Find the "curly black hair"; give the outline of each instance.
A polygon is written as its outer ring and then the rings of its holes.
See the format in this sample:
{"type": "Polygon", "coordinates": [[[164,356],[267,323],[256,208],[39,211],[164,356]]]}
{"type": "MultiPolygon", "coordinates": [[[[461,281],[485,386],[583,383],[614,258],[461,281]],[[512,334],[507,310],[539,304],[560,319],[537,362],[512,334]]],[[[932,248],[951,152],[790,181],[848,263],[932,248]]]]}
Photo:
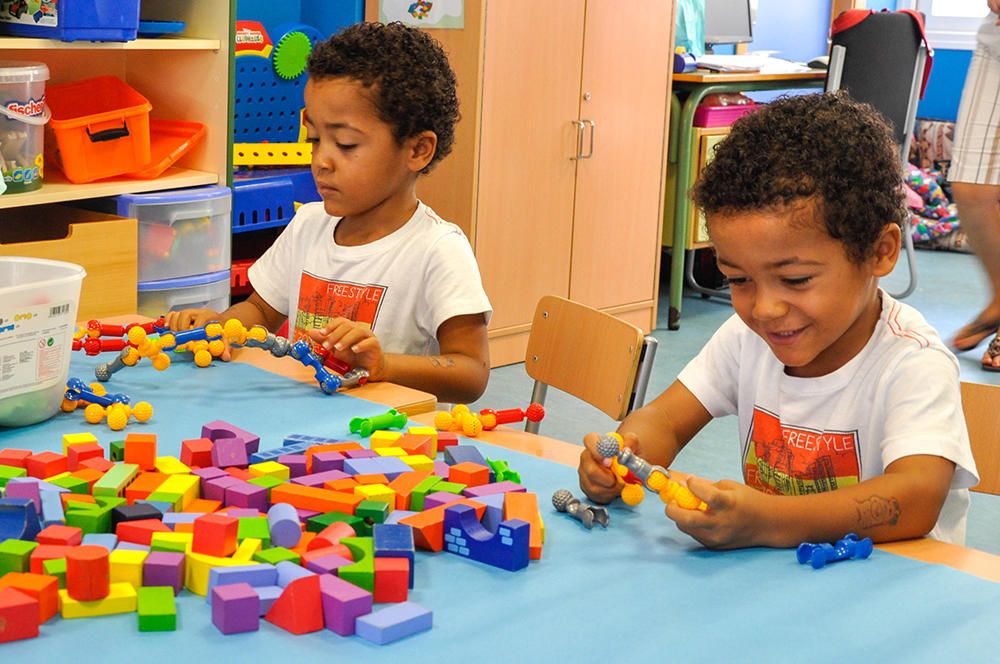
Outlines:
{"type": "Polygon", "coordinates": [[[718,145],[713,158],[692,190],[694,202],[708,215],[796,208],[809,203],[823,220],[829,236],[842,242],[850,259],[859,264],[872,255],[877,238],[886,223],[904,224],[905,213],[900,156],[888,124],[872,106],[854,101],[844,92],[783,97],[737,120],[729,136],[718,145]]]}
{"type": "Polygon", "coordinates": [[[438,136],[435,156],[422,172],[427,173],[434,164],[450,152],[454,138],[454,127],[459,118],[456,77],[440,44],[426,33],[398,22],[388,23],[359,23],[348,27],[315,46],[308,60],[308,75],[314,79],[345,77],[356,80],[373,91],[372,99],[380,118],[392,127],[394,136],[399,143],[426,130],[433,131],[438,136]]]}

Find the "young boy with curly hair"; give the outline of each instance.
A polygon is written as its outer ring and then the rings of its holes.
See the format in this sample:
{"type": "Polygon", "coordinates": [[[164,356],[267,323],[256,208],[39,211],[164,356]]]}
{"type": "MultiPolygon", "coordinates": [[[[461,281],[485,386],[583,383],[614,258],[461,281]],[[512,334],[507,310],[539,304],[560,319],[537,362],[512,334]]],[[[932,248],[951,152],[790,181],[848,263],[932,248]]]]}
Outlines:
{"type": "Polygon", "coordinates": [[[184,329],[231,318],[277,330],[287,318],[292,339],[310,338],[351,366],[367,369],[372,381],[388,381],[434,393],[442,401],[471,402],[483,394],[489,374],[487,325],[491,310],[469,242],[459,227],[443,220],[416,197],[416,180],[451,150],[458,113],[455,76],[440,45],[424,32],[395,23],[354,25],[315,46],[308,63],[309,78],[304,91],[307,138],[312,145],[312,172],[322,201],[302,206],[277,240],[249,270],[252,295],[221,313],[202,309],[170,313],[168,323],[172,329],[184,329]]]}
{"type": "MultiPolygon", "coordinates": [[[[964,542],[968,491],[978,480],[961,408],[958,363],[923,316],[878,288],[879,278],[891,273],[899,254],[904,210],[900,161],[888,128],[872,108],[839,93],[784,98],[738,121],[693,190],[695,201],[704,211],[720,268],[730,283],[734,312],[664,393],[625,419],[619,429],[627,444],[649,462],[666,466],[712,418],[735,414],[739,419],[741,465],[745,483],[689,478],[687,487],[708,505],[707,511],[686,510],[671,502],[665,513],[684,531],[709,548],[792,547],[804,541],[835,541],[851,531],[881,542],[929,535],[956,543],[964,542]]],[[[581,486],[592,499],[607,503],[619,494],[621,485],[595,452],[597,434],[587,434],[579,468],[581,486]]]]}

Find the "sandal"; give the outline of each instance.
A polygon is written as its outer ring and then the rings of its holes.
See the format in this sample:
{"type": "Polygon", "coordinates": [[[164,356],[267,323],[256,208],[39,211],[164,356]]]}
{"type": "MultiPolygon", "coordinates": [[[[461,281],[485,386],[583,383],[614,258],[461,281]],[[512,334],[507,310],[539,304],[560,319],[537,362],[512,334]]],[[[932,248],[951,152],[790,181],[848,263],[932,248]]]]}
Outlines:
{"type": "MultiPolygon", "coordinates": [[[[977,319],[966,325],[957,333],[954,338],[970,338],[974,341],[962,345],[952,342],[951,347],[957,352],[963,352],[971,350],[975,348],[991,335],[997,333],[1000,326],[1000,320],[995,319],[991,320],[983,320],[977,319]]],[[[1000,353],[1000,349],[996,352],[1000,353]]]]}
{"type": "MultiPolygon", "coordinates": [[[[991,340],[991,341],[988,347],[987,352],[991,361],[1000,355],[1000,333],[991,340]]],[[[1000,372],[1000,366],[995,366],[991,363],[989,364],[982,362],[981,368],[986,371],[993,372],[1000,372]]]]}

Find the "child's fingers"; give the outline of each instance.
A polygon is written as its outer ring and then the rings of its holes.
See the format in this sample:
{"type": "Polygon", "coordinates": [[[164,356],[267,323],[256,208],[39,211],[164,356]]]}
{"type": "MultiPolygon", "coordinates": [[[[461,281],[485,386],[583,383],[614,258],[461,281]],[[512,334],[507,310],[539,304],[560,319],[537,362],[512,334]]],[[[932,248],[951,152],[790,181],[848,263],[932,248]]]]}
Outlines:
{"type": "Polygon", "coordinates": [[[355,348],[358,344],[372,336],[366,328],[354,327],[340,337],[334,346],[336,350],[350,350],[355,353],[359,352],[355,348]]]}
{"type": "Polygon", "coordinates": [[[372,336],[369,336],[351,346],[351,350],[356,354],[360,354],[375,351],[380,348],[380,343],[376,337],[372,336]]]}
{"type": "Polygon", "coordinates": [[[719,509],[725,506],[725,492],[709,481],[705,479],[693,476],[687,478],[686,484],[689,490],[698,498],[706,503],[710,509],[719,509]]]}

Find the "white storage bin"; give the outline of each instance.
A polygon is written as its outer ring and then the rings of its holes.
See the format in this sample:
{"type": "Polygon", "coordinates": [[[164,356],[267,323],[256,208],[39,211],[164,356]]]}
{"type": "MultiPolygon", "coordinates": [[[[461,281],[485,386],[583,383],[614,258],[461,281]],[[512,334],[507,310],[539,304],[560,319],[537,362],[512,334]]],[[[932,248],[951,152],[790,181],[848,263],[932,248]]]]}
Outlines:
{"type": "Polygon", "coordinates": [[[149,318],[156,318],[171,311],[195,308],[206,308],[221,312],[228,308],[230,300],[230,272],[227,270],[219,272],[197,276],[138,283],[138,313],[149,318]]]}

